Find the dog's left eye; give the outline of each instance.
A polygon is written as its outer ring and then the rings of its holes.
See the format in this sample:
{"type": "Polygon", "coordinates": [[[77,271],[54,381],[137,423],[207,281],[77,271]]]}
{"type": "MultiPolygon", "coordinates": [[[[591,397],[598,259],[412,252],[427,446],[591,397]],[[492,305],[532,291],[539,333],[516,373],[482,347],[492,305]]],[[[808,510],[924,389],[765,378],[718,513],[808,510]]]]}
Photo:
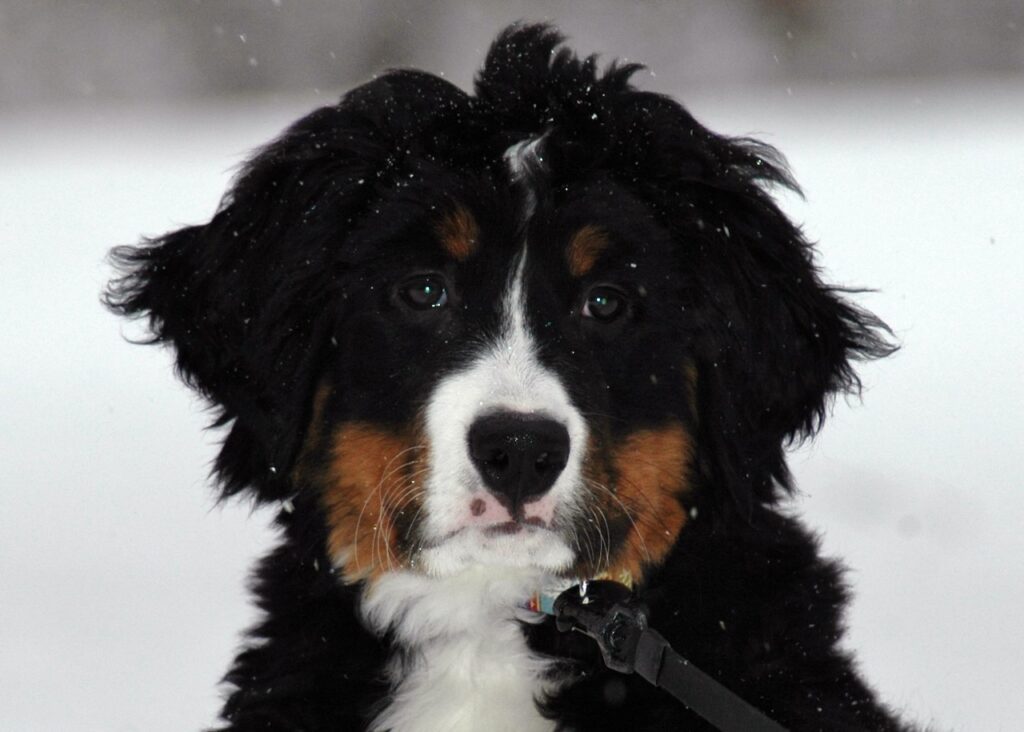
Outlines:
{"type": "Polygon", "coordinates": [[[446,285],[440,277],[433,275],[425,275],[412,278],[404,282],[399,289],[399,294],[406,305],[417,310],[429,310],[445,307],[448,302],[448,294],[446,285]]]}
{"type": "Polygon", "coordinates": [[[605,285],[599,285],[590,290],[581,312],[582,316],[602,322],[610,322],[622,316],[627,311],[627,300],[625,295],[616,288],[605,285]]]}

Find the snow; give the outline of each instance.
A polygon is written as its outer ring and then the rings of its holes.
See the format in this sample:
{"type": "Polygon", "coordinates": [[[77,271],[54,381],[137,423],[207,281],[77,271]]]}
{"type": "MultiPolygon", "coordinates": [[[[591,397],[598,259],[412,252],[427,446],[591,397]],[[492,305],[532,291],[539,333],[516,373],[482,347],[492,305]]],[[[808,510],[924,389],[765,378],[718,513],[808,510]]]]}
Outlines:
{"type": "MultiPolygon", "coordinates": [[[[248,568],[272,541],[267,514],[238,503],[215,507],[206,479],[217,436],[201,432],[209,416],[171,376],[168,353],[126,344],[121,335],[139,336],[98,306],[108,247],[208,218],[235,167],[248,152],[320,100],[281,98],[225,101],[174,107],[54,108],[0,118],[0,260],[5,286],[0,297],[0,672],[0,730],[195,730],[211,724],[219,706],[218,682],[238,645],[240,631],[256,618],[244,590],[248,568]]],[[[791,507],[822,533],[826,553],[845,557],[855,591],[848,642],[874,686],[911,717],[944,729],[1016,730],[1024,713],[1018,677],[1024,652],[1024,539],[1018,529],[1024,504],[1019,455],[1024,443],[1024,309],[1021,280],[1024,275],[1024,90],[1019,83],[969,80],[939,84],[684,90],[658,87],[683,97],[700,120],[731,134],[757,134],[785,151],[807,195],[806,203],[787,196],[785,206],[820,244],[821,262],[833,282],[878,288],[857,298],[891,323],[904,347],[895,357],[861,368],[867,386],[862,403],[841,401],[820,439],[792,457],[803,496],[791,507]]]]}

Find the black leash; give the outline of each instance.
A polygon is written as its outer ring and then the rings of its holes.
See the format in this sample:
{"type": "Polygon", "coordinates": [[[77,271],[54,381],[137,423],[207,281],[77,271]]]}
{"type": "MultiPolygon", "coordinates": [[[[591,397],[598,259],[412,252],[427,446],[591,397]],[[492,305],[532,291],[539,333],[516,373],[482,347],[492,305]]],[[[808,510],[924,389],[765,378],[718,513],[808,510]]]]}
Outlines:
{"type": "Polygon", "coordinates": [[[623,673],[636,673],[652,684],[665,690],[694,712],[723,732],[787,732],[784,728],[730,690],[679,655],[659,633],[647,627],[647,617],[643,606],[636,601],[626,586],[607,580],[594,580],[562,592],[553,602],[553,612],[558,630],[565,632],[572,630],[584,633],[596,641],[608,668],[623,673]]]}

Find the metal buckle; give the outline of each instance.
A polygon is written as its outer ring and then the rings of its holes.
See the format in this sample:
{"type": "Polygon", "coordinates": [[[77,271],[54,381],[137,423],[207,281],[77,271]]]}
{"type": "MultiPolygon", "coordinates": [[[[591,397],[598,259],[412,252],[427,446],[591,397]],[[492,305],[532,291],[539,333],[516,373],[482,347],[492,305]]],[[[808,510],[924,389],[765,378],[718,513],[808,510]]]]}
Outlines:
{"type": "Polygon", "coordinates": [[[647,628],[647,610],[645,605],[634,598],[630,589],[622,584],[608,580],[592,580],[564,591],[554,601],[554,613],[558,630],[564,632],[570,630],[584,633],[596,641],[608,668],[623,673],[633,673],[635,669],[637,648],[641,635],[647,628]]]}

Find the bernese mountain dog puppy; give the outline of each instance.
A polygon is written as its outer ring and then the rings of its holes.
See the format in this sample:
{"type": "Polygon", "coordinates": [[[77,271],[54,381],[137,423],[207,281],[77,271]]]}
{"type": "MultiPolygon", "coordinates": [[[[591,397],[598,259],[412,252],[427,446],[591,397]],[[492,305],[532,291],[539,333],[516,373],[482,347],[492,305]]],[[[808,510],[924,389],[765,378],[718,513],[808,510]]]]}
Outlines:
{"type": "Polygon", "coordinates": [[[778,154],[765,144],[711,133],[674,100],[630,85],[637,67],[577,58],[548,25],[515,25],[499,35],[469,94],[436,76],[411,69],[386,73],[298,121],[246,163],[211,221],[113,252],[122,273],[106,293],[107,304],[126,316],[147,316],[153,340],[174,347],[180,376],[216,406],[226,435],[213,469],[225,496],[244,494],[277,507],[281,543],[259,566],[253,587],[264,615],[229,672],[224,731],[704,730],[713,728],[677,700],[638,677],[607,670],[590,638],[556,630],[550,617],[523,608],[536,590],[604,576],[629,585],[648,608],[650,624],[684,657],[789,730],[908,730],[871,692],[840,644],[845,591],[840,565],[820,557],[815,537],[781,506],[792,488],[783,448],[815,433],[835,396],[859,388],[850,362],[891,352],[886,326],[820,280],[811,246],[769,195],[773,187],[795,188],[778,154]]]}

